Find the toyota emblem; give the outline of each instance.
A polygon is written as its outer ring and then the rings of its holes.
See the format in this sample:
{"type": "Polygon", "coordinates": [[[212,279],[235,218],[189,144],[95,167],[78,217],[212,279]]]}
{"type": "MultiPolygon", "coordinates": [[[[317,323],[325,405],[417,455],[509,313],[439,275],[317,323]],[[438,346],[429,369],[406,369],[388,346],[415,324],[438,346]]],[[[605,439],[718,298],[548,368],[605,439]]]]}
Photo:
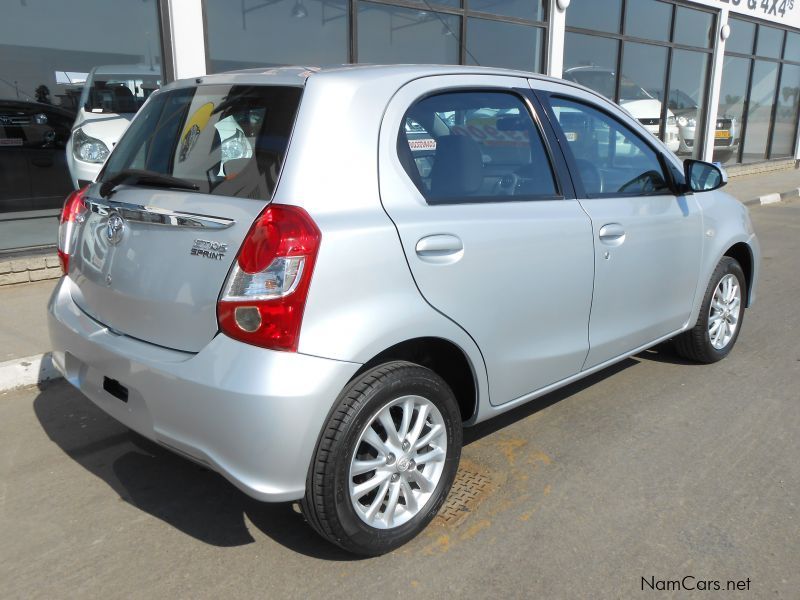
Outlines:
{"type": "Polygon", "coordinates": [[[114,212],[109,216],[106,226],[106,235],[108,242],[112,245],[118,244],[123,238],[125,227],[125,221],[118,213],[114,212]]]}

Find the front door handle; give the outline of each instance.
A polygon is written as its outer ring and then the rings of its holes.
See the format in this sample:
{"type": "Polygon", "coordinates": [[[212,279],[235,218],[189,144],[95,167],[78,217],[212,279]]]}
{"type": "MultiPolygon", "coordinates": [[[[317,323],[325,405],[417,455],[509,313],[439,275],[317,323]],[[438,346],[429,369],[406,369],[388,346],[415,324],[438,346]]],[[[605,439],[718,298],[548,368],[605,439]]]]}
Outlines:
{"type": "Polygon", "coordinates": [[[599,238],[602,243],[611,246],[618,246],[625,242],[626,232],[620,223],[609,223],[601,227],[599,231],[599,238]]]}
{"type": "Polygon", "coordinates": [[[417,242],[415,249],[417,256],[424,261],[437,264],[447,264],[458,261],[463,254],[464,247],[460,238],[454,235],[448,234],[438,234],[424,237],[417,242]]]}

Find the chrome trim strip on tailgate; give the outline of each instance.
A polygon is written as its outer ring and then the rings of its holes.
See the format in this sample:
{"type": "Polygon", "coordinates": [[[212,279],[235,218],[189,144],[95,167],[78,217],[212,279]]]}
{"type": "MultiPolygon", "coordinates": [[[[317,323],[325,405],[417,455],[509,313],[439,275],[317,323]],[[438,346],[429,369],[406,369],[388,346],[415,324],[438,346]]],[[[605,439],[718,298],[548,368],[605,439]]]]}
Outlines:
{"type": "Polygon", "coordinates": [[[128,221],[175,227],[218,229],[225,229],[235,224],[235,220],[227,218],[168,210],[157,207],[110,201],[103,203],[93,199],[85,198],[83,203],[90,211],[103,216],[107,216],[112,212],[116,212],[128,221]]]}

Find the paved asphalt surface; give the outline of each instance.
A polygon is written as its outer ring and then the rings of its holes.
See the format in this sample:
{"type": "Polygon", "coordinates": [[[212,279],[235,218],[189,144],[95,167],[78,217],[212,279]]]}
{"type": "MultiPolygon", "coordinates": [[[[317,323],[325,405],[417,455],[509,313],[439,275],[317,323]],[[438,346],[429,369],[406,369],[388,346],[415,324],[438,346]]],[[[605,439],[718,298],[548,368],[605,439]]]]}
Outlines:
{"type": "MultiPolygon", "coordinates": [[[[146,598],[163,597],[429,598],[458,597],[618,598],[673,595],[642,588],[642,580],[681,580],[696,586],[700,580],[740,580],[750,588],[736,597],[800,598],[800,258],[800,201],[752,209],[764,256],[759,302],[746,316],[739,343],[728,359],[712,367],[686,364],[662,346],[466,433],[465,466],[492,481],[459,523],[436,522],[418,538],[397,552],[377,559],[355,560],[318,538],[289,505],[259,505],[218,477],[128,432],[63,383],[0,394],[0,598],[63,597],[146,598]]],[[[728,596],[723,591],[677,595],[728,596]]]]}

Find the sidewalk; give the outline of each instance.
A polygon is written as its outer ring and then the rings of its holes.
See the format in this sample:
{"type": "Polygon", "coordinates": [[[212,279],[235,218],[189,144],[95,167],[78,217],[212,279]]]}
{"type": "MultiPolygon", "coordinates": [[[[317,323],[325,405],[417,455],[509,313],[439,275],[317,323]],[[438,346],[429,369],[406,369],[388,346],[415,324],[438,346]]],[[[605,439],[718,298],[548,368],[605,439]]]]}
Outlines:
{"type": "MultiPolygon", "coordinates": [[[[47,360],[40,366],[36,361],[49,351],[49,340],[47,331],[46,304],[57,281],[49,280],[34,283],[0,286],[0,355],[0,393],[6,388],[36,383],[37,370],[41,373],[51,369],[47,360]],[[8,380],[22,382],[9,387],[8,380]],[[17,364],[22,358],[26,359],[22,367],[17,364]]],[[[762,204],[764,198],[779,202],[781,193],[787,197],[800,195],[800,169],[762,174],[741,176],[731,180],[724,190],[746,204],[762,204]]]]}
{"type": "Polygon", "coordinates": [[[775,195],[787,194],[787,196],[800,196],[800,169],[782,171],[751,175],[745,175],[732,178],[724,190],[746,204],[766,204],[770,201],[781,201],[775,195]]]}
{"type": "Polygon", "coordinates": [[[57,280],[45,281],[0,287],[0,356],[0,363],[13,359],[41,354],[50,350],[47,328],[46,306],[57,280]]]}

